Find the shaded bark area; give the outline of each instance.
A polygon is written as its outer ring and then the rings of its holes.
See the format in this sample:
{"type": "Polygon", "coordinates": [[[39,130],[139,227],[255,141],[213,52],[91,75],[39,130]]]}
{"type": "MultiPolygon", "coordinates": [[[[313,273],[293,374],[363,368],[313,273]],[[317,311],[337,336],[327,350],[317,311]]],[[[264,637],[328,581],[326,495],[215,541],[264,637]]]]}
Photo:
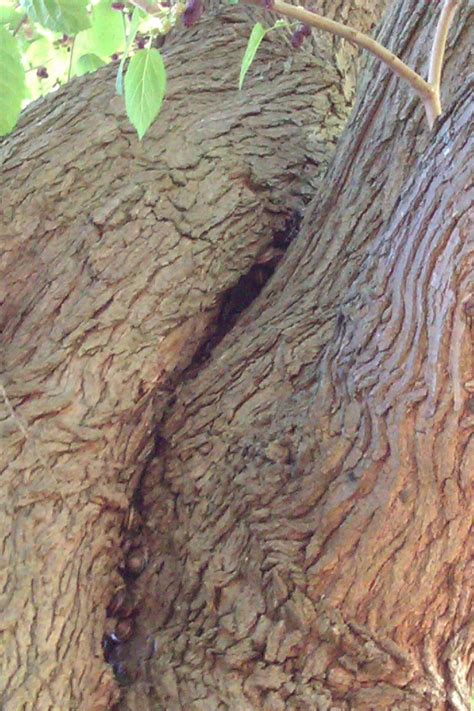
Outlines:
{"type": "MultiPolygon", "coordinates": [[[[348,61],[353,50],[324,37],[318,39],[318,55],[307,50],[288,58],[288,39],[275,37],[262,45],[256,74],[250,75],[244,93],[235,91],[239,62],[249,34],[249,11],[236,9],[210,17],[165,48],[170,90],[160,119],[142,144],[138,143],[113,92],[113,67],[78,81],[29,109],[15,134],[3,142],[0,278],[0,404],[2,495],[1,503],[2,579],[2,707],[7,711],[22,709],[106,709],[118,693],[101,646],[107,604],[121,579],[116,570],[122,555],[119,545],[134,490],[155,449],[155,428],[169,407],[176,381],[214,328],[223,296],[264,252],[295,211],[301,212],[318,189],[351,106],[355,74],[348,61]]],[[[373,22],[379,14],[369,3],[355,5],[364,24],[373,22]]]]}
{"type": "MultiPolygon", "coordinates": [[[[362,86],[359,104],[318,197],[307,212],[300,235],[263,294],[213,352],[210,363],[177,389],[177,399],[160,426],[160,448],[143,481],[141,506],[146,522],[140,533],[148,547],[149,565],[133,587],[141,606],[135,636],[122,649],[122,665],[136,681],[124,693],[119,709],[216,709],[280,711],[338,709],[468,709],[472,667],[472,601],[473,349],[474,252],[469,160],[472,153],[472,82],[460,83],[471,40],[467,10],[457,20],[455,55],[451,53],[445,72],[445,114],[431,135],[424,131],[422,110],[385,71],[369,65],[367,77],[377,76],[376,84],[362,86]]],[[[427,11],[407,2],[387,15],[382,34],[386,41],[396,36],[406,61],[421,68],[433,26],[425,23],[427,11]]]]}

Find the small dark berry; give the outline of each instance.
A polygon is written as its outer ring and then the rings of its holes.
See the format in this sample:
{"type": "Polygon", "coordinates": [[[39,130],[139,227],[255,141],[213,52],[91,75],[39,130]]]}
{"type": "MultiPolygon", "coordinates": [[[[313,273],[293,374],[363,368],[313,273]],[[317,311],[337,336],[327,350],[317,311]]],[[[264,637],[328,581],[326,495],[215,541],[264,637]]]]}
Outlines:
{"type": "Polygon", "coordinates": [[[136,40],[136,44],[138,49],[144,49],[146,41],[146,38],[142,36],[137,36],[136,40]]]}
{"type": "Polygon", "coordinates": [[[183,22],[184,26],[188,28],[194,25],[200,18],[202,14],[203,9],[202,0],[188,0],[183,16],[183,22]]]}
{"type": "Polygon", "coordinates": [[[311,36],[311,28],[306,25],[302,25],[296,29],[292,35],[290,40],[291,44],[294,49],[299,49],[302,45],[306,37],[311,36]]]}
{"type": "Polygon", "coordinates": [[[118,61],[119,59],[119,55],[116,53],[115,53],[111,55],[111,60],[114,61],[118,61]]]}
{"type": "Polygon", "coordinates": [[[123,2],[112,2],[111,6],[113,10],[122,11],[123,11],[125,6],[123,2]]]}
{"type": "Polygon", "coordinates": [[[290,39],[291,44],[294,49],[299,49],[302,45],[304,40],[304,36],[302,34],[299,29],[294,31],[290,39]]]}
{"type": "Polygon", "coordinates": [[[49,77],[47,70],[44,66],[37,68],[37,77],[41,79],[45,79],[49,77]]]}

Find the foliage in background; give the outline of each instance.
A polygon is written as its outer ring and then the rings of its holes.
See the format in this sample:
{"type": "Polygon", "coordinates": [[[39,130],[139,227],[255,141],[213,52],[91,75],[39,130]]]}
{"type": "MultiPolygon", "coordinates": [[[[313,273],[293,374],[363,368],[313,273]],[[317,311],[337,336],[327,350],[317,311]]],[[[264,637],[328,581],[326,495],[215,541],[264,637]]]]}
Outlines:
{"type": "MultiPolygon", "coordinates": [[[[125,104],[128,116],[141,139],[159,112],[166,88],[166,71],[161,55],[153,44],[156,37],[167,33],[181,16],[184,27],[189,28],[199,20],[203,11],[203,0],[130,0],[126,3],[109,0],[0,0],[0,136],[8,133],[15,125],[22,106],[32,99],[58,87],[73,76],[93,71],[110,61],[119,61],[116,88],[120,95],[123,91],[123,70],[126,59],[132,54],[125,81],[125,104]]],[[[442,112],[440,87],[445,48],[450,25],[462,0],[443,0],[430,55],[428,79],[423,78],[389,50],[372,38],[351,27],[318,14],[314,9],[290,4],[282,0],[242,0],[254,4],[259,4],[282,17],[266,30],[259,22],[254,26],[242,62],[239,80],[239,89],[262,41],[268,32],[281,27],[291,31],[290,45],[298,50],[314,28],[337,36],[371,53],[388,66],[392,72],[407,83],[423,104],[430,129],[442,112]]],[[[225,0],[230,5],[236,4],[240,0],[225,0]]]]}
{"type": "MultiPolygon", "coordinates": [[[[55,90],[73,77],[96,71],[100,67],[111,62],[117,62],[116,90],[119,95],[125,94],[125,104],[128,116],[141,139],[159,112],[166,88],[166,69],[160,53],[153,45],[156,38],[169,32],[181,16],[184,27],[193,26],[202,15],[202,0],[160,0],[156,2],[133,0],[127,3],[109,0],[0,0],[0,136],[9,133],[15,126],[22,108],[33,100],[55,90]],[[123,77],[125,62],[131,56],[124,84],[123,77]]],[[[273,29],[292,26],[285,20],[277,20],[274,25],[266,29],[258,22],[253,29],[242,63],[239,80],[240,89],[262,39],[273,29]]],[[[227,0],[228,4],[237,4],[238,0],[227,0]]]]}
{"type": "Polygon", "coordinates": [[[125,101],[128,114],[140,137],[158,113],[166,87],[166,74],[161,54],[150,45],[157,36],[165,34],[173,27],[185,8],[183,2],[170,6],[166,0],[151,14],[130,4],[102,0],[0,0],[0,135],[5,135],[15,128],[21,109],[31,101],[56,89],[73,77],[83,75],[111,62],[116,62],[118,70],[117,91],[122,94],[122,73],[125,60],[131,54],[135,55],[130,65],[131,77],[125,84],[125,101]]]}

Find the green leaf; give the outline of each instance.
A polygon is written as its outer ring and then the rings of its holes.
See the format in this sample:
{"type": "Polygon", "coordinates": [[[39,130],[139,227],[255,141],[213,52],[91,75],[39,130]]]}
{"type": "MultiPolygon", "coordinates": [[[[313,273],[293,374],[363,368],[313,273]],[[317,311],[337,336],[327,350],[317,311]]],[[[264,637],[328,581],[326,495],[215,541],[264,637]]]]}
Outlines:
{"type": "Polygon", "coordinates": [[[256,23],[253,27],[241,65],[239,81],[239,89],[242,89],[243,82],[247,72],[256,54],[258,48],[266,33],[266,31],[260,23],[256,23]]]}
{"type": "Polygon", "coordinates": [[[43,36],[41,36],[29,43],[29,46],[24,51],[24,57],[30,67],[46,65],[50,59],[54,51],[53,45],[49,39],[43,36]]]}
{"type": "Polygon", "coordinates": [[[95,54],[103,58],[107,58],[116,53],[124,51],[125,43],[122,13],[112,10],[110,0],[100,0],[100,2],[92,7],[91,22],[91,27],[77,35],[74,47],[75,56],[81,56],[81,54],[95,54]]]}
{"type": "Polygon", "coordinates": [[[125,78],[125,102],[128,117],[136,129],[140,140],[158,114],[164,97],[166,86],[166,72],[162,57],[156,48],[140,50],[133,56],[128,66],[125,78]]]}
{"type": "Polygon", "coordinates": [[[95,40],[96,52],[102,56],[109,56],[124,49],[125,43],[123,21],[122,13],[115,11],[111,8],[111,4],[110,0],[101,0],[98,4],[93,6],[92,13],[92,23],[91,32],[95,40]]]}
{"type": "Polygon", "coordinates": [[[87,11],[88,0],[20,0],[20,4],[31,19],[32,20],[51,30],[69,35],[74,35],[90,26],[90,23],[87,11]]]}
{"type": "Polygon", "coordinates": [[[128,56],[128,53],[137,33],[140,21],[140,10],[135,6],[132,16],[128,35],[124,53],[120,62],[116,79],[116,93],[121,96],[123,93],[123,72],[124,64],[128,56]]]}
{"type": "Polygon", "coordinates": [[[100,67],[105,65],[105,61],[95,54],[90,53],[81,56],[78,61],[76,68],[76,72],[79,76],[96,71],[100,67]]]}
{"type": "Polygon", "coordinates": [[[0,25],[11,25],[16,26],[20,21],[25,14],[20,12],[13,7],[9,7],[0,5],[0,25]]]}
{"type": "Polygon", "coordinates": [[[16,40],[4,27],[0,26],[0,135],[4,135],[10,132],[14,127],[17,121],[21,108],[22,101],[25,96],[25,73],[22,64],[20,54],[16,40]]]}

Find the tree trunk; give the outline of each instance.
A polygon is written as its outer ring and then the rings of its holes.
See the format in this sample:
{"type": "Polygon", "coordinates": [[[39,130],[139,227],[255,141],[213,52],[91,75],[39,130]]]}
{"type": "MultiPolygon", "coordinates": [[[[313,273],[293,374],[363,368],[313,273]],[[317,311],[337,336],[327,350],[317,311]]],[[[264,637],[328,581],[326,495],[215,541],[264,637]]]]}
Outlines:
{"type": "MultiPolygon", "coordinates": [[[[169,94],[158,123],[142,143],[137,142],[114,93],[111,69],[80,81],[31,108],[17,132],[4,143],[3,172],[10,192],[2,198],[1,363],[4,581],[2,587],[3,709],[105,709],[120,696],[110,668],[103,660],[102,641],[122,690],[119,709],[213,710],[382,709],[467,709],[470,642],[469,495],[473,467],[472,244],[468,240],[469,87],[461,82],[470,44],[467,7],[459,14],[445,72],[445,114],[429,134],[420,104],[383,67],[367,60],[356,109],[326,172],[351,104],[354,72],[341,44],[318,34],[316,50],[290,55],[284,39],[264,43],[243,94],[233,88],[249,28],[247,11],[239,7],[211,16],[168,46],[169,94]],[[305,212],[300,232],[264,292],[235,323],[237,314],[258,289],[256,282],[291,238],[288,231],[305,212]],[[130,641],[116,645],[112,630],[126,639],[131,611],[135,624],[130,641]],[[137,578],[144,549],[149,559],[137,578]]],[[[437,17],[431,6],[408,0],[385,16],[380,38],[420,72],[437,17]]]]}

